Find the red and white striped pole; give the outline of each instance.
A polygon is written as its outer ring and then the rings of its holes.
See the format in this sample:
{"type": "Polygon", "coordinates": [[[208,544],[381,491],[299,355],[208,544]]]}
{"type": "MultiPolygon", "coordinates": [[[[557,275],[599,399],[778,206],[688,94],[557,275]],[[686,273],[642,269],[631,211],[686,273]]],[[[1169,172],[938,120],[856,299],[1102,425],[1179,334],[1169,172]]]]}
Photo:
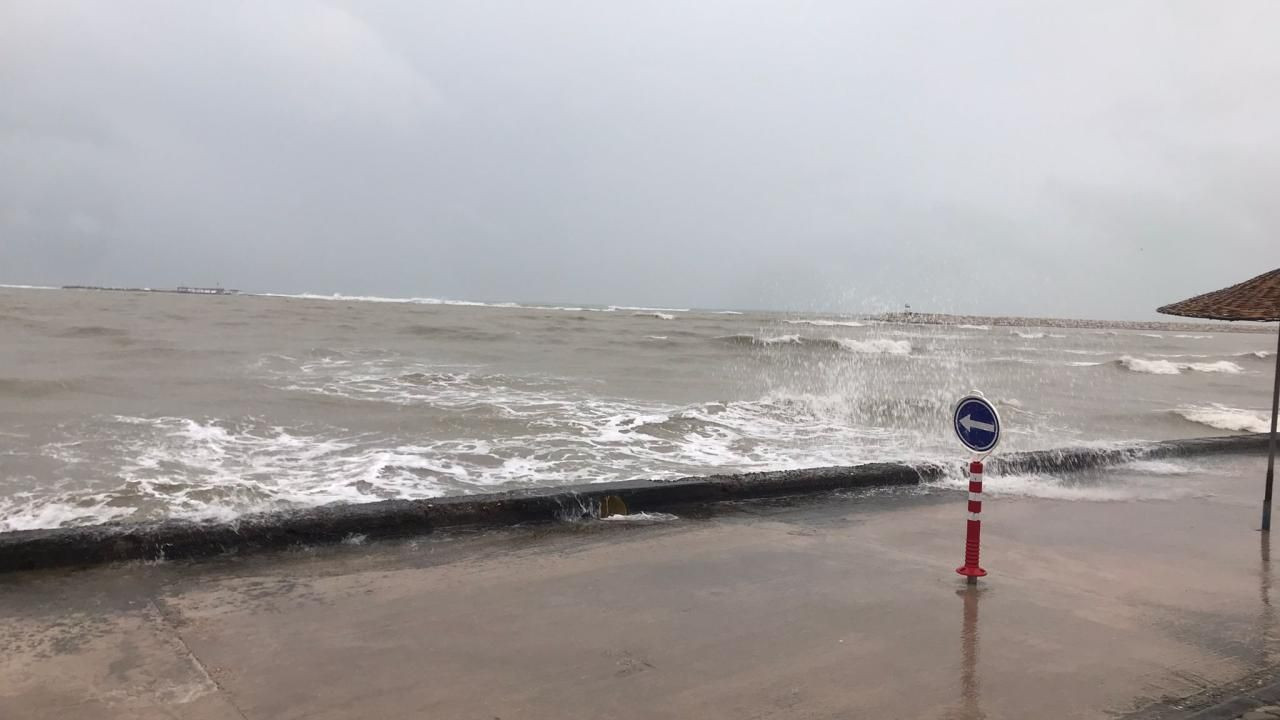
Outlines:
{"type": "Polygon", "coordinates": [[[975,460],[970,463],[969,470],[970,476],[968,502],[968,514],[964,564],[956,570],[958,574],[965,576],[969,584],[977,584],[977,578],[986,576],[988,572],[979,566],[981,525],[983,462],[975,460]]]}

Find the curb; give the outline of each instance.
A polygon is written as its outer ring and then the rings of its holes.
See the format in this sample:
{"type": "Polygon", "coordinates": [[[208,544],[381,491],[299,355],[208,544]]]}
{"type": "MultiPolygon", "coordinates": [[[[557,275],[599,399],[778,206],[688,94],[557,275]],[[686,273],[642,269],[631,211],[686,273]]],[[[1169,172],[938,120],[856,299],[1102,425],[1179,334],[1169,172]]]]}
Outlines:
{"type": "MultiPolygon", "coordinates": [[[[516,524],[573,519],[598,515],[601,503],[618,497],[630,511],[665,510],[721,502],[818,493],[837,490],[914,485],[943,476],[946,468],[938,464],[875,463],[852,466],[684,478],[668,482],[637,480],[419,500],[391,500],[362,504],[342,505],[246,516],[232,523],[202,523],[174,520],[145,523],[114,523],[67,528],[0,533],[0,572],[83,566],[127,560],[182,559],[299,545],[337,542],[353,534],[379,538],[430,533],[443,528],[508,526],[516,524]]],[[[1080,448],[1016,453],[993,460],[989,465],[992,473],[1070,471],[1150,458],[1266,451],[1266,434],[1167,441],[1104,449],[1080,448]]]]}

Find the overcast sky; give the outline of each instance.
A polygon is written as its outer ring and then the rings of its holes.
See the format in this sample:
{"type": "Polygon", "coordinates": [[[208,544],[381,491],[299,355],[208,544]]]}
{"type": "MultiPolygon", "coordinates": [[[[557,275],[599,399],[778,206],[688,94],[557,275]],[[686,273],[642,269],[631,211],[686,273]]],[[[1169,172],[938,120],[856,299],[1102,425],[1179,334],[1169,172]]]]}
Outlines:
{"type": "Polygon", "coordinates": [[[933,2],[887,1],[511,2],[411,0],[377,3],[0,0],[0,283],[145,285],[216,284],[251,290],[614,304],[862,311],[902,306],[941,311],[1148,318],[1154,306],[1280,267],[1280,2],[933,2]]]}

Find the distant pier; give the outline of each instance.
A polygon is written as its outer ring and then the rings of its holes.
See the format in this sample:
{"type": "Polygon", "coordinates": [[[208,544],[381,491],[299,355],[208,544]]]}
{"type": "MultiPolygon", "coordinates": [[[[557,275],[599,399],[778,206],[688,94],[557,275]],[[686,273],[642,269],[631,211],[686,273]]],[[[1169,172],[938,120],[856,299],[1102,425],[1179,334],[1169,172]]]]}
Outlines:
{"type": "Polygon", "coordinates": [[[61,288],[67,290],[85,290],[119,292],[138,292],[207,295],[238,295],[241,291],[234,289],[202,287],[194,287],[182,286],[171,289],[163,289],[128,287],[94,286],[84,285],[68,285],[61,288]]]}

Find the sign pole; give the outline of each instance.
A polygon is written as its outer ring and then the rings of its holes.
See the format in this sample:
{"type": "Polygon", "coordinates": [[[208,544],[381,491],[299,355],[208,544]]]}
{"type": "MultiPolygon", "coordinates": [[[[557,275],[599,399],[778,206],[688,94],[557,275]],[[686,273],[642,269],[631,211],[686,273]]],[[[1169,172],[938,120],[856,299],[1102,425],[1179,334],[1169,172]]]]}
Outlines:
{"type": "Polygon", "coordinates": [[[982,496],[982,483],[984,467],[981,461],[975,460],[970,463],[969,470],[968,519],[965,547],[964,564],[955,571],[966,578],[969,585],[977,585],[977,578],[987,576],[987,571],[979,566],[980,551],[982,496]]]}
{"type": "Polygon", "coordinates": [[[1273,401],[1270,432],[1269,450],[1262,518],[1262,532],[1269,532],[1271,524],[1271,513],[1275,467],[1275,459],[1277,452],[1277,416],[1280,412],[1280,337],[1277,339],[1276,368],[1273,391],[1273,401]]]}

